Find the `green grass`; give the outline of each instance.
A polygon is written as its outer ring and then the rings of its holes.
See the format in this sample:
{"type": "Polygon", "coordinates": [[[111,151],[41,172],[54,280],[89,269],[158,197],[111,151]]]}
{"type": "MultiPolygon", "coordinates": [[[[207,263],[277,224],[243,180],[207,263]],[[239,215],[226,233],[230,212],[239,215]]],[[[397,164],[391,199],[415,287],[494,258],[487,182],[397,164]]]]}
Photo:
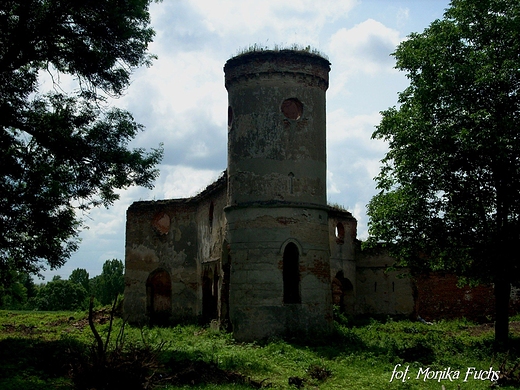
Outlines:
{"type": "Polygon", "coordinates": [[[302,53],[312,54],[325,59],[328,60],[328,56],[323,53],[317,49],[310,46],[304,46],[296,43],[290,44],[275,44],[272,46],[255,43],[247,47],[241,48],[240,47],[236,54],[233,58],[239,57],[246,54],[261,52],[269,52],[292,51],[302,53]]]}
{"type": "MultiPolygon", "coordinates": [[[[492,326],[474,324],[465,320],[437,322],[431,325],[408,321],[366,319],[337,324],[335,333],[325,339],[305,340],[273,340],[263,343],[236,343],[231,334],[196,326],[180,326],[169,328],[137,328],[126,325],[123,339],[118,342],[129,349],[161,346],[158,358],[162,366],[157,375],[172,375],[163,367],[176,367],[175,362],[204,362],[208,379],[215,375],[214,371],[241,374],[242,383],[229,383],[176,386],[163,384],[161,389],[251,389],[247,382],[260,383],[279,389],[296,389],[289,381],[301,380],[304,389],[441,389],[442,385],[447,389],[489,389],[491,383],[470,378],[464,383],[464,376],[469,366],[478,370],[497,369],[506,359],[510,368],[516,361],[520,345],[519,334],[513,332],[510,355],[495,355],[492,348],[493,330],[492,326]],[[441,371],[449,368],[453,371],[460,371],[460,379],[439,381],[434,379],[424,380],[424,375],[417,377],[421,370],[441,371]],[[408,367],[409,379],[404,382],[398,380],[390,381],[395,366],[401,369],[408,367]]],[[[69,376],[71,362],[70,355],[87,352],[94,339],[86,321],[86,313],[0,312],[0,389],[72,389],[72,380],[69,376]]],[[[104,339],[108,329],[108,320],[100,318],[95,325],[104,339]]],[[[113,331],[112,350],[122,321],[117,319],[113,331]]],[[[516,386],[500,386],[501,389],[512,389],[516,386]]],[[[207,379],[200,370],[197,375],[207,379]]]]}

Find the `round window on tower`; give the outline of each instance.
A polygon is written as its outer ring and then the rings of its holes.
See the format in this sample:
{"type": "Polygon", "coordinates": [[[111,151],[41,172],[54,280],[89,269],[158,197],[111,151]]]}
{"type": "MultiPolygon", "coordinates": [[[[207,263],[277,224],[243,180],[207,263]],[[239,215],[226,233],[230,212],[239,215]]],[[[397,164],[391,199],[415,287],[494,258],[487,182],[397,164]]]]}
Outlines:
{"type": "Polygon", "coordinates": [[[298,99],[294,98],[290,98],[283,101],[281,105],[281,111],[285,117],[289,119],[296,120],[300,119],[303,113],[303,104],[298,99]]]}

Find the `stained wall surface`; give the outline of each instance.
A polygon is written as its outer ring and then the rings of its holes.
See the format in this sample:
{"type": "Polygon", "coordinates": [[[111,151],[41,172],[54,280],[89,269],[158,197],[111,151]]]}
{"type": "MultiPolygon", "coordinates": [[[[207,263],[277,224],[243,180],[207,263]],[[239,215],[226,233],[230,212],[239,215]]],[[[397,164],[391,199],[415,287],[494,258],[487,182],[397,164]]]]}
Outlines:
{"type": "Polygon", "coordinates": [[[309,53],[282,51],[249,53],[229,60],[224,67],[226,88],[228,92],[228,173],[229,177],[228,204],[226,208],[227,232],[231,258],[229,312],[235,338],[244,341],[256,340],[290,333],[309,334],[327,331],[332,325],[332,306],[330,278],[328,208],[326,204],[326,147],[325,94],[328,84],[329,61],[309,53]]]}
{"type": "MultiPolygon", "coordinates": [[[[158,201],[134,202],[127,211],[125,269],[125,290],[124,313],[131,322],[148,323],[156,321],[166,323],[197,320],[202,314],[202,294],[201,275],[205,264],[220,256],[225,222],[223,208],[226,199],[225,192],[226,179],[223,177],[198,196],[194,198],[158,201]],[[158,308],[157,300],[163,300],[166,278],[170,279],[171,286],[169,290],[171,295],[169,315],[156,312],[158,308]],[[210,220],[210,207],[214,217],[210,220]],[[161,277],[156,277],[156,273],[161,273],[161,277]]],[[[167,303],[163,302],[161,307],[167,307],[167,303]]]]}
{"type": "Polygon", "coordinates": [[[355,312],[358,314],[379,314],[402,315],[411,315],[414,311],[414,295],[413,291],[414,285],[408,269],[399,268],[391,271],[387,269],[395,264],[395,259],[389,256],[387,251],[381,249],[363,250],[359,249],[356,255],[356,303],[355,312]]]}

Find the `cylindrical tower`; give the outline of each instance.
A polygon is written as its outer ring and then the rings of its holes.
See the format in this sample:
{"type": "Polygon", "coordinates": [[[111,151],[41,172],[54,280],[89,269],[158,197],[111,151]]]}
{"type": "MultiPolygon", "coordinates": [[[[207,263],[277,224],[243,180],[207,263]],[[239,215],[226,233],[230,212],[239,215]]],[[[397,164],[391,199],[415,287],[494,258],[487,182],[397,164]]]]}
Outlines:
{"type": "Polygon", "coordinates": [[[290,333],[313,333],[326,331],[330,327],[332,316],[330,274],[328,218],[326,200],[326,106],[325,101],[330,63],[321,56],[301,51],[283,50],[246,53],[230,59],[225,65],[225,84],[228,91],[228,205],[226,209],[227,230],[231,262],[229,300],[230,321],[236,338],[240,340],[252,340],[290,333]]]}
{"type": "Polygon", "coordinates": [[[329,62],[322,57],[305,52],[285,51],[263,51],[249,53],[230,59],[225,66],[225,83],[229,96],[228,119],[228,149],[229,205],[263,201],[284,201],[310,203],[326,205],[326,113],[325,94],[328,84],[329,62]]]}

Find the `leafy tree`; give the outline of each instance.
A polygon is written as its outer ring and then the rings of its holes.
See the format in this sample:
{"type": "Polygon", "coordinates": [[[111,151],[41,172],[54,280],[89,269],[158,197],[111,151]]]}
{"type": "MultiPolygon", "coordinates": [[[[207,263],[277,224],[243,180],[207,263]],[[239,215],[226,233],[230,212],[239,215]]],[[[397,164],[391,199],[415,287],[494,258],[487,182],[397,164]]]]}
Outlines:
{"type": "Polygon", "coordinates": [[[111,304],[118,295],[124,293],[124,265],[122,261],[117,259],[113,259],[111,260],[106,260],[103,265],[102,273],[90,279],[89,282],[90,294],[94,296],[97,300],[97,301],[103,305],[111,304]]]}
{"type": "Polygon", "coordinates": [[[422,33],[415,33],[399,45],[394,54],[398,69],[406,71],[411,85],[398,95],[400,106],[382,112],[383,118],[372,137],[388,141],[389,147],[376,183],[380,191],[368,204],[370,242],[385,241],[401,264],[427,269],[452,271],[475,282],[494,283],[496,302],[495,340],[498,346],[506,344],[508,339],[508,310],[511,283],[519,282],[519,261],[517,249],[520,243],[520,54],[520,3],[516,0],[453,0],[441,20],[436,20],[422,33]]]}
{"type": "Polygon", "coordinates": [[[102,289],[101,274],[89,279],[89,291],[90,295],[95,297],[97,301],[98,304],[99,302],[99,297],[101,297],[102,293],[102,289]]]}
{"type": "Polygon", "coordinates": [[[162,150],[129,149],[128,144],[142,129],[127,111],[108,107],[108,97],[120,97],[129,83],[131,72],[139,66],[150,65],[153,58],[146,50],[155,33],[151,30],[148,8],[151,0],[105,0],[87,1],[65,0],[3,0],[0,4],[0,134],[0,274],[0,285],[8,283],[10,270],[37,275],[45,266],[52,269],[62,266],[78,245],[78,231],[83,225],[78,209],[84,211],[99,205],[110,206],[118,197],[116,190],[135,185],[151,187],[157,173],[155,167],[162,157],[162,150]],[[55,87],[49,92],[41,91],[41,74],[49,74],[55,87]],[[61,80],[75,80],[78,88],[67,93],[61,80]]]}
{"type": "Polygon", "coordinates": [[[56,276],[52,281],[42,285],[38,291],[36,299],[37,308],[40,310],[52,311],[67,310],[84,310],[88,308],[88,293],[82,285],[73,282],[69,280],[64,280],[56,276]]]}
{"type": "Polygon", "coordinates": [[[69,277],[69,281],[73,282],[74,283],[82,285],[88,293],[90,291],[89,280],[89,273],[84,269],[76,268],[78,269],[73,270],[70,276],[69,277]]]}
{"type": "Polygon", "coordinates": [[[10,277],[11,283],[7,286],[0,286],[0,308],[7,309],[23,310],[34,309],[34,299],[37,293],[37,288],[29,275],[16,272],[17,271],[12,271],[10,277]]]}
{"type": "Polygon", "coordinates": [[[98,288],[99,294],[95,297],[104,305],[111,304],[118,295],[124,293],[124,266],[122,261],[117,259],[110,260],[106,260],[103,267],[98,283],[98,288]]]}
{"type": "Polygon", "coordinates": [[[27,301],[28,297],[27,290],[23,284],[21,279],[21,275],[13,271],[10,276],[11,283],[7,287],[0,286],[0,308],[9,309],[18,309],[22,308],[27,301]]]}

